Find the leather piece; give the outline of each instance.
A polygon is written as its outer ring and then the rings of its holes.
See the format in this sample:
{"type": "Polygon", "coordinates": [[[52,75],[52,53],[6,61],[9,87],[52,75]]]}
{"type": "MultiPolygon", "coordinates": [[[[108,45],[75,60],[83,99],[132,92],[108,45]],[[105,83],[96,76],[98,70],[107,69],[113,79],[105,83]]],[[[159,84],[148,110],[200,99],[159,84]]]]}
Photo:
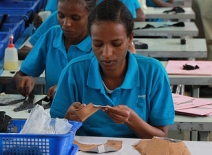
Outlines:
{"type": "Polygon", "coordinates": [[[89,103],[89,104],[82,108],[76,111],[75,112],[78,117],[79,117],[82,122],[86,120],[87,118],[100,109],[101,108],[94,107],[92,103],[89,103]]]}

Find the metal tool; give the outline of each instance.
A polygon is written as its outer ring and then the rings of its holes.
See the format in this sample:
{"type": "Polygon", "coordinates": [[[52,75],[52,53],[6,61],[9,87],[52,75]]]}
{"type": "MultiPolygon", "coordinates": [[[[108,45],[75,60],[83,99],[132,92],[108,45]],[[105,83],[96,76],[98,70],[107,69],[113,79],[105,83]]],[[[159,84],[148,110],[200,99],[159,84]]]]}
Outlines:
{"type": "Polygon", "coordinates": [[[108,106],[96,105],[93,104],[94,107],[99,108],[106,108],[110,106],[108,106]]]}

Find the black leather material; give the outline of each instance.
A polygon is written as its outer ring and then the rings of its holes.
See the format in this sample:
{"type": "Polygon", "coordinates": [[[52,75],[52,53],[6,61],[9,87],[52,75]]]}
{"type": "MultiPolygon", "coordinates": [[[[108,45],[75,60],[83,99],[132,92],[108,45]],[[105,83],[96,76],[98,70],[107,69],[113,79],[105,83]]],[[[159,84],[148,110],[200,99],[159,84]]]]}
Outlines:
{"type": "Polygon", "coordinates": [[[4,111],[0,111],[0,132],[4,132],[3,133],[7,132],[7,128],[9,125],[12,119],[10,116],[6,115],[6,112],[4,111]]]}
{"type": "Polygon", "coordinates": [[[184,22],[176,22],[178,23],[170,24],[171,25],[166,24],[158,27],[153,26],[155,25],[147,24],[146,26],[142,27],[133,28],[135,29],[133,30],[144,29],[155,28],[159,28],[172,27],[184,27],[185,26],[184,22]]]}
{"type": "Polygon", "coordinates": [[[176,7],[172,8],[174,9],[168,10],[166,10],[162,13],[167,13],[174,12],[175,14],[180,13],[184,13],[186,11],[184,9],[178,6],[176,7]]]}
{"type": "Polygon", "coordinates": [[[24,100],[23,104],[22,104],[18,107],[13,110],[16,112],[30,109],[34,107],[33,100],[34,102],[35,95],[31,93],[30,94],[28,98],[24,100]]]}
{"type": "Polygon", "coordinates": [[[192,70],[199,69],[199,66],[197,65],[194,66],[186,64],[184,65],[183,66],[183,70],[192,70]]]}

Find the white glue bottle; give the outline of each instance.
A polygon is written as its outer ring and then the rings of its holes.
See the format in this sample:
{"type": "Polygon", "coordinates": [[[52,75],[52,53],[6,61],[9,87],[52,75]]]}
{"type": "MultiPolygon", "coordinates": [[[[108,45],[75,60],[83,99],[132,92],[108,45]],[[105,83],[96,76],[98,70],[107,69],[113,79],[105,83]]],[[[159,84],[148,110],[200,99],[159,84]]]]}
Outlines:
{"type": "Polygon", "coordinates": [[[147,9],[146,2],[146,0],[139,0],[141,7],[143,10],[147,9]]]}
{"type": "Polygon", "coordinates": [[[19,69],[18,58],[18,53],[16,48],[15,47],[13,43],[13,36],[11,33],[10,37],[10,41],[7,48],[5,49],[4,62],[4,70],[15,71],[17,71],[19,69]]]}

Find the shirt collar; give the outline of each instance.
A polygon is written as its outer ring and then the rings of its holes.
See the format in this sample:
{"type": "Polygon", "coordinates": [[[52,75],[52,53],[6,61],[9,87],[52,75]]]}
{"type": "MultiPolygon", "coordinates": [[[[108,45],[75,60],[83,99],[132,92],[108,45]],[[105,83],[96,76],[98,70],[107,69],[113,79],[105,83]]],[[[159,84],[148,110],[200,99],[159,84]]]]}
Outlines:
{"type": "MultiPolygon", "coordinates": [[[[79,51],[83,51],[87,52],[91,51],[91,47],[92,41],[90,35],[89,35],[84,39],[80,42],[81,43],[75,45],[71,45],[71,46],[75,46],[77,48],[81,50],[79,51]]],[[[60,29],[56,34],[53,40],[53,44],[54,48],[59,48],[60,46],[64,46],[64,44],[63,31],[61,29],[60,27],[60,29]]]]}
{"type": "MultiPolygon", "coordinates": [[[[135,57],[129,52],[128,51],[127,58],[128,56],[127,62],[128,60],[128,68],[126,73],[125,78],[120,88],[125,89],[131,89],[140,85],[139,71],[138,64],[135,57]]],[[[94,56],[91,61],[91,63],[89,69],[87,84],[90,87],[96,89],[103,89],[102,78],[100,74],[100,69],[98,61],[95,56],[94,56]]]]}

